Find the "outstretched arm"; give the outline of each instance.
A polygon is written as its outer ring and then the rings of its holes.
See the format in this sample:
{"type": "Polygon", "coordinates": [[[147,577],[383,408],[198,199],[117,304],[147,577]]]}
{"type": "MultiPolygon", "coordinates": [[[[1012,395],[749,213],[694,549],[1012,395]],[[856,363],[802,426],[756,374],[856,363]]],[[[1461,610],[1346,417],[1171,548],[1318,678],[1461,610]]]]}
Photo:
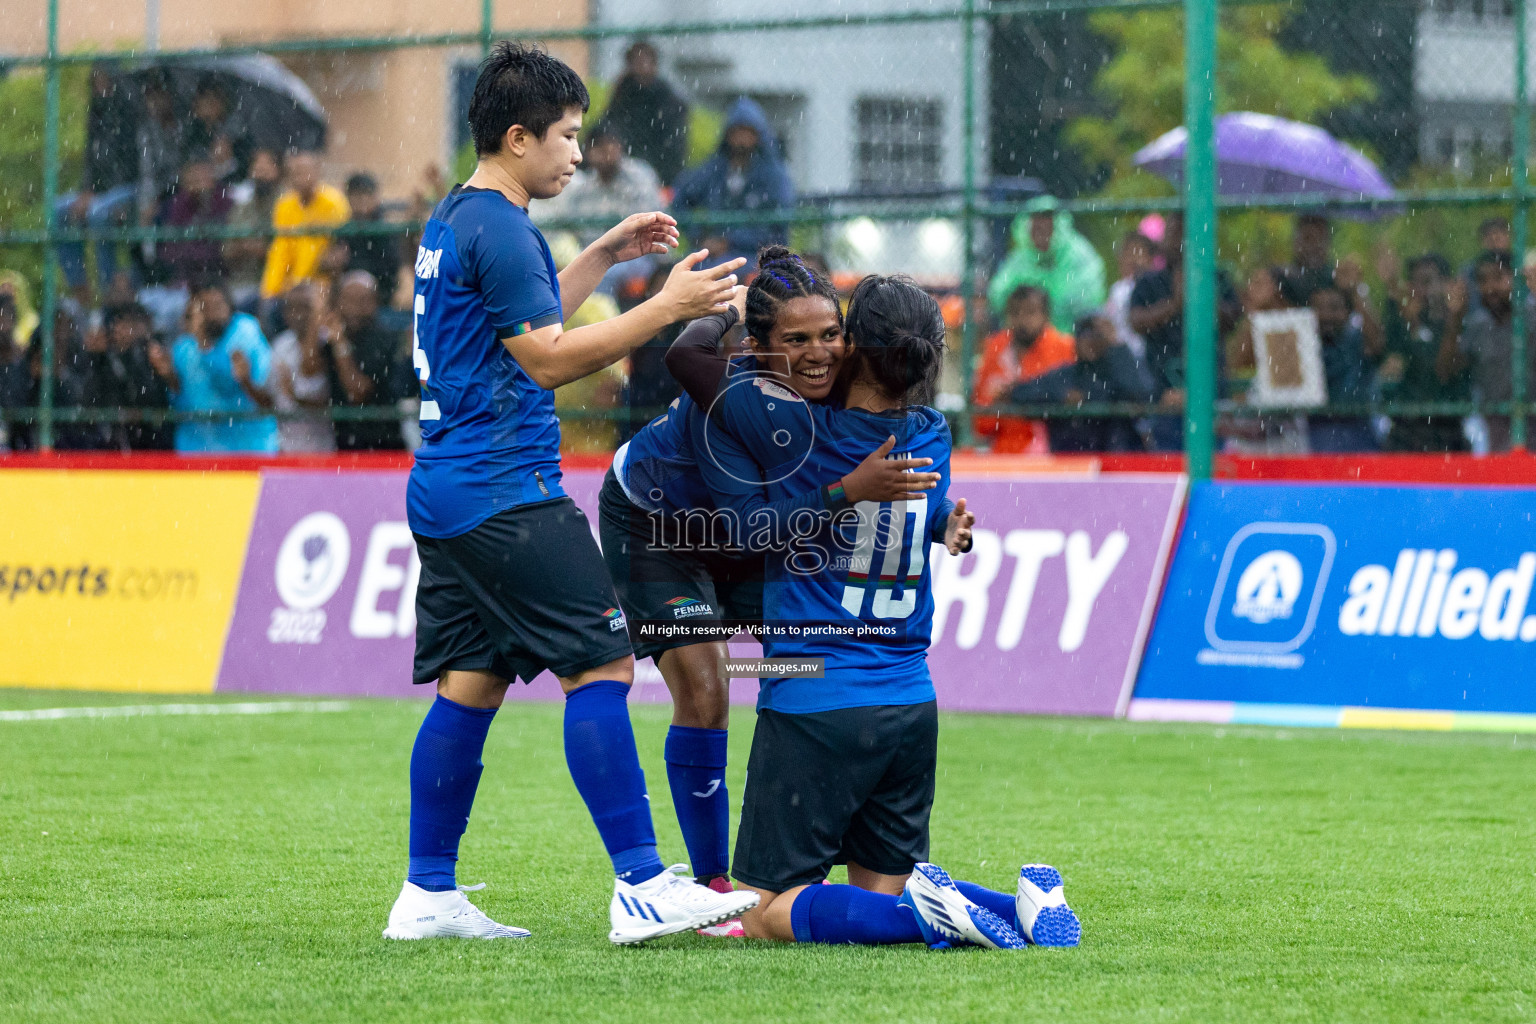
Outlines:
{"type": "Polygon", "coordinates": [[[592,243],[558,275],[559,279],[563,317],[568,320],[591,295],[609,269],[618,264],[647,255],[664,255],[677,246],[679,237],[675,219],[666,213],[652,212],[631,215],[592,243]]]}
{"type": "Polygon", "coordinates": [[[661,293],[616,318],[565,332],[561,324],[553,323],[524,334],[502,337],[502,343],[535,382],[550,390],[579,379],[620,360],[652,338],[662,328],[674,322],[701,316],[724,308],[736,290],[735,270],[745,262],[741,258],[701,272],[692,269],[709,254],[701,250],[680,261],[673,269],[661,293]]]}

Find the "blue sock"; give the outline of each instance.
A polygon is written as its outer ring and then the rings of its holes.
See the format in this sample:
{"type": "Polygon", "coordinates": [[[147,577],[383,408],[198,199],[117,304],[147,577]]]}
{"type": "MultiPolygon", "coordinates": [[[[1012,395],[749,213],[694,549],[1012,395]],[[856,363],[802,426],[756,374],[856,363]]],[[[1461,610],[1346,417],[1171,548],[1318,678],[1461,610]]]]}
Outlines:
{"type": "Polygon", "coordinates": [[[410,816],[408,881],[428,891],[448,891],[456,887],[455,871],[460,839],[465,830],[483,767],[481,757],[488,730],[497,710],[467,707],[439,695],[428,711],[417,735],[410,762],[410,816]]]}
{"type": "Polygon", "coordinates": [[[658,876],[664,869],[658,855],[643,772],[641,768],[627,708],[628,684],[616,681],[597,681],[580,687],[567,695],[564,719],[564,745],[569,771],[601,836],[618,878],[633,884],[658,876]]]}
{"type": "Polygon", "coordinates": [[[799,892],[791,907],[791,921],[796,941],[835,944],[860,944],[871,945],[924,942],[923,935],[911,910],[898,903],[898,897],[864,890],[850,885],[812,885],[799,892]]]}
{"type": "Polygon", "coordinates": [[[727,731],[672,725],[668,733],[665,748],[666,769],[673,801],[695,876],[701,878],[726,874],[728,870],[729,842],[729,805],[724,773],[727,761],[727,731]]]}
{"type": "Polygon", "coordinates": [[[1016,928],[1018,927],[1015,896],[1001,893],[970,882],[954,880],[957,888],[971,902],[988,910],[1016,928]]]}

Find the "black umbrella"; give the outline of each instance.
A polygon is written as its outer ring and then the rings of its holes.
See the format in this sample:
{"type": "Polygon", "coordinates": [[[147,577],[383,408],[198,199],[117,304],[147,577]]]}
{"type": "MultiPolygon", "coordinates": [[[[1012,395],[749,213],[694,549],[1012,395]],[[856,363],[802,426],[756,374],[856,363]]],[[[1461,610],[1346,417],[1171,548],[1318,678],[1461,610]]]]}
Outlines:
{"type": "Polygon", "coordinates": [[[317,149],[324,147],[327,125],[326,111],[304,81],[284,65],[267,54],[248,54],[191,59],[140,65],[131,74],[139,82],[152,73],[166,75],[182,103],[188,106],[199,83],[211,79],[224,90],[232,117],[243,126],[252,146],[282,152],[290,148],[317,149]]]}

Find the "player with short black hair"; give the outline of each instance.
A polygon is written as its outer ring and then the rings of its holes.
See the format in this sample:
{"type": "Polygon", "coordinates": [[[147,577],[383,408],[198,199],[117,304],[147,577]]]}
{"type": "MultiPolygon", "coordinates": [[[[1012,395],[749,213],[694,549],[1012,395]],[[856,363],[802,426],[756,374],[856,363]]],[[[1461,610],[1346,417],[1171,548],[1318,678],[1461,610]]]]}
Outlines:
{"type": "Polygon", "coordinates": [[[547,668],[566,692],[564,737],[567,763],[614,865],[610,940],[627,944],[729,919],[757,902],[753,894],[720,894],[675,876],[660,860],[627,707],[634,662],[615,592],[585,517],[563,490],[553,389],[618,361],[671,323],[721,309],[735,294],[735,262],[696,272],[707,252],[695,252],[676,266],[659,294],[617,318],[566,332],[562,325],[614,264],[676,246],[676,221],[662,213],[636,213],[606,233],[559,273],[544,238],[528,219],[528,202],[558,195],[582,159],[577,141],[588,95],[574,71],[542,50],[502,42],[483,63],[469,114],[479,158],[474,174],[439,203],[423,231],[415,263],[413,362],[420,380],[422,437],[407,491],[408,516],[420,557],[414,682],[437,683],[438,696],[422,724],[411,758],[410,870],[384,934],[387,938],[524,937],[528,932],[496,924],[468,902],[456,886],[456,859],[482,769],[480,758],[489,726],[514,676],[527,682],[547,668]]]}
{"type": "MultiPolygon", "coordinates": [[[[699,463],[714,502],[741,514],[845,470],[895,436],[901,456],[931,459],[938,485],[895,503],[858,502],[828,517],[803,516],[786,546],[776,540],[767,555],[764,621],[785,631],[764,633],[768,657],[824,661],[823,678],[763,678],[732,876],[763,896],[758,909],[744,916],[747,935],[786,941],[875,944],[915,942],[1018,948],[1026,943],[1075,945],[1079,929],[1052,867],[1025,865],[1014,897],[955,880],[927,861],[929,822],[936,773],[937,719],[934,687],[926,665],[934,609],[927,555],[929,543],[944,538],[960,549],[972,518],[958,502],[955,518],[945,514],[951,443],[943,416],[917,403],[931,394],[944,358],[944,324],[936,301],[906,279],[873,277],[860,282],[849,303],[846,404],[809,405],[769,377],[731,373],[718,380],[713,396],[693,394],[711,410],[694,443],[710,456],[699,463]],[[834,863],[847,863],[851,885],[821,885],[834,863]]],[[[706,343],[683,332],[673,352],[707,351],[706,343]]]]}

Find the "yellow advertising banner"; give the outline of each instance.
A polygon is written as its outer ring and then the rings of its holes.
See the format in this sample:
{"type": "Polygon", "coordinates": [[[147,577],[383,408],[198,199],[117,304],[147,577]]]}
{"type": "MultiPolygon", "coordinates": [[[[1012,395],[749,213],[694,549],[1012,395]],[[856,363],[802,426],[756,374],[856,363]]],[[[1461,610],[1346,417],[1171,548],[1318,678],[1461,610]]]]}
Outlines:
{"type": "Polygon", "coordinates": [[[175,472],[10,470],[0,473],[0,686],[173,693],[212,692],[232,614],[260,485],[257,472],[175,472]]]}

